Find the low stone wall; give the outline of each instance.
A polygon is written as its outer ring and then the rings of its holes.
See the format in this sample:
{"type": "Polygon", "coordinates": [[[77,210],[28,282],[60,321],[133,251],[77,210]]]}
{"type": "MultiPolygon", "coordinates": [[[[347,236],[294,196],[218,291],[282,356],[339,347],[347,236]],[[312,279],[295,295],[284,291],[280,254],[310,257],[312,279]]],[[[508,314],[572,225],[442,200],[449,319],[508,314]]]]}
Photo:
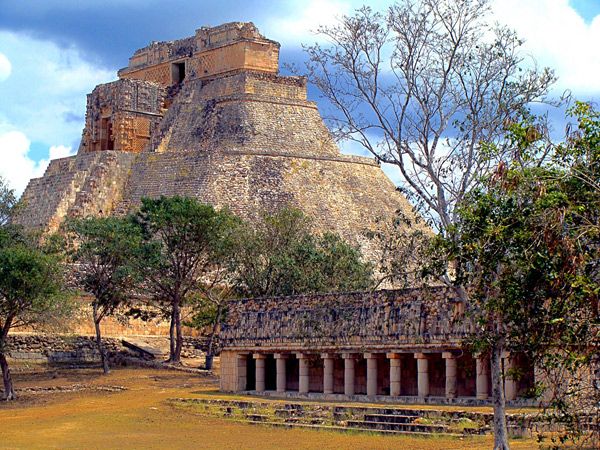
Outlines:
{"type": "MultiPolygon", "coordinates": [[[[50,364],[91,364],[100,362],[100,355],[97,349],[95,338],[91,336],[32,333],[15,333],[8,336],[7,343],[8,357],[14,360],[25,361],[46,362],[50,364]]],[[[117,359],[121,356],[147,358],[149,356],[130,349],[124,345],[121,339],[115,338],[102,338],[111,359],[117,359]]],[[[204,339],[185,337],[182,352],[182,357],[198,357],[204,354],[206,343],[204,339]]]]}
{"type": "MultiPolygon", "coordinates": [[[[96,363],[100,361],[100,356],[94,338],[90,336],[82,336],[39,334],[13,334],[8,336],[7,348],[9,357],[15,360],[47,362],[51,364],[73,364],[96,363]]],[[[126,350],[118,339],[107,338],[103,340],[110,355],[114,356],[126,350]]]]}
{"type": "Polygon", "coordinates": [[[454,347],[461,344],[463,340],[472,330],[472,324],[462,312],[462,305],[456,298],[454,291],[446,288],[432,288],[425,290],[420,289],[388,290],[366,292],[306,295],[235,301],[230,304],[228,315],[220,336],[224,349],[262,348],[267,349],[294,349],[365,348],[395,349],[405,346],[425,347],[430,345],[454,347]]]}

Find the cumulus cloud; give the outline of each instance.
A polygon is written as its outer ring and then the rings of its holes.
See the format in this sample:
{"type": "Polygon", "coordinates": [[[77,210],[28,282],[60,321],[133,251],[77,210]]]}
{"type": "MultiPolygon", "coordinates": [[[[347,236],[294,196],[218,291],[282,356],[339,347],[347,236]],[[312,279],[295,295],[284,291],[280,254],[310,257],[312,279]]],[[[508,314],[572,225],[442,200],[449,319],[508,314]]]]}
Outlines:
{"type": "Polygon", "coordinates": [[[526,41],[524,47],[541,65],[553,68],[559,77],[557,88],[561,90],[570,89],[577,95],[598,95],[600,91],[598,76],[600,72],[600,47],[596,44],[600,42],[600,14],[587,23],[566,0],[495,0],[493,7],[497,20],[510,26],[526,41]]]}
{"type": "Polygon", "coordinates": [[[97,84],[109,81],[115,77],[115,73],[98,67],[84,60],[74,47],[61,48],[51,42],[34,39],[25,35],[0,31],[0,52],[8,58],[12,66],[13,74],[0,84],[0,121],[12,129],[21,131],[33,142],[44,144],[48,147],[56,143],[73,142],[81,135],[87,95],[97,84]],[[67,120],[75,115],[81,117],[79,121],[67,120]]]}
{"type": "Polygon", "coordinates": [[[274,17],[267,22],[267,27],[270,33],[270,37],[289,45],[299,46],[300,43],[309,43],[319,39],[315,33],[319,26],[323,26],[335,24],[342,15],[351,13],[352,9],[351,2],[340,0],[302,0],[294,9],[296,14],[289,14],[284,17],[274,17]]]}
{"type": "Polygon", "coordinates": [[[10,75],[12,71],[12,66],[10,60],[2,53],[0,53],[0,82],[1,82],[7,79],[10,75]]]}
{"type": "Polygon", "coordinates": [[[0,166],[0,175],[7,181],[9,186],[15,190],[19,196],[25,188],[30,178],[42,175],[45,168],[28,157],[31,142],[24,133],[17,131],[10,131],[0,135],[0,156],[2,163],[0,166]]]}
{"type": "Polygon", "coordinates": [[[38,161],[34,161],[29,155],[31,144],[31,140],[21,131],[12,130],[0,133],[0,160],[2,161],[0,165],[0,176],[7,180],[9,186],[20,196],[27,185],[30,179],[42,176],[46,169],[50,160],[70,156],[75,153],[71,146],[57,145],[49,147],[49,155],[48,159],[42,159],[38,161]]]}

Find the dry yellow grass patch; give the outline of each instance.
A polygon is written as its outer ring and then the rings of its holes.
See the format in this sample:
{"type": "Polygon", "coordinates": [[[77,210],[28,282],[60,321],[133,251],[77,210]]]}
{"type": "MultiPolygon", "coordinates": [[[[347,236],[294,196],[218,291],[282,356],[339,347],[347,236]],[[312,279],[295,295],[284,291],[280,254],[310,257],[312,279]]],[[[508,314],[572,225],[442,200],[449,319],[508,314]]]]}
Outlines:
{"type": "MultiPolygon", "coordinates": [[[[17,387],[34,386],[67,386],[77,383],[91,385],[121,385],[127,387],[126,391],[114,393],[91,391],[28,395],[17,403],[0,405],[0,447],[9,449],[66,448],[140,448],[279,449],[475,449],[491,448],[491,437],[458,439],[444,437],[424,438],[351,434],[321,431],[285,429],[243,424],[223,419],[201,417],[169,406],[164,400],[175,397],[194,398],[216,388],[214,381],[178,372],[137,369],[114,370],[108,377],[101,376],[96,370],[62,371],[52,377],[48,373],[32,376],[17,375],[17,387]]],[[[513,442],[513,449],[536,448],[535,442],[528,440],[517,440],[513,442]]]]}

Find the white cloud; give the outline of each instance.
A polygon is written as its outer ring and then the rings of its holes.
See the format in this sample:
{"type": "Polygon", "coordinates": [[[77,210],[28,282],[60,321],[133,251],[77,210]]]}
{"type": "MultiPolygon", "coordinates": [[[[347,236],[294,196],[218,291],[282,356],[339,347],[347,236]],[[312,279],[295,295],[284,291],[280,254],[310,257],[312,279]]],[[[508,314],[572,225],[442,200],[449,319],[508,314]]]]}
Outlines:
{"type": "Polygon", "coordinates": [[[2,53],[0,53],[0,82],[5,81],[10,75],[12,71],[12,66],[10,60],[2,53]]]}
{"type": "Polygon", "coordinates": [[[526,40],[524,48],[538,61],[539,65],[554,68],[559,78],[557,88],[561,90],[569,89],[578,95],[600,94],[600,83],[597,78],[600,70],[600,14],[588,23],[570,6],[568,0],[495,0],[493,6],[494,13],[498,21],[506,24],[515,29],[520,36],[526,40]]]}
{"type": "Polygon", "coordinates": [[[87,95],[97,84],[109,81],[116,76],[115,72],[100,68],[83,59],[75,48],[61,48],[51,42],[34,39],[26,35],[0,31],[0,52],[9,59],[12,67],[12,75],[0,84],[0,120],[10,128],[23,132],[31,141],[48,147],[56,143],[71,143],[77,140],[81,135],[87,95]],[[83,118],[73,121],[74,116],[83,118]]]}
{"type": "Polygon", "coordinates": [[[322,39],[315,34],[319,26],[333,25],[345,14],[349,14],[353,11],[350,1],[336,0],[303,0],[293,7],[294,14],[289,14],[284,17],[273,17],[267,27],[269,30],[269,37],[284,43],[287,46],[297,46],[301,43],[311,43],[322,39]]]}
{"type": "Polygon", "coordinates": [[[49,149],[49,158],[50,160],[62,158],[74,155],[76,153],[71,146],[58,145],[56,146],[51,146],[49,149]]]}
{"type": "Polygon", "coordinates": [[[0,175],[7,181],[10,188],[14,189],[17,195],[20,196],[31,178],[41,177],[44,173],[49,163],[49,160],[74,155],[72,147],[61,145],[51,146],[49,150],[49,159],[42,159],[38,161],[34,161],[29,155],[31,140],[21,131],[11,130],[13,131],[0,132],[0,175]]]}
{"type": "Polygon", "coordinates": [[[30,178],[41,176],[43,173],[48,163],[41,165],[28,157],[31,142],[24,133],[17,131],[10,131],[0,135],[0,159],[2,162],[0,166],[0,176],[7,180],[9,186],[15,190],[19,196],[25,188],[30,178]]]}

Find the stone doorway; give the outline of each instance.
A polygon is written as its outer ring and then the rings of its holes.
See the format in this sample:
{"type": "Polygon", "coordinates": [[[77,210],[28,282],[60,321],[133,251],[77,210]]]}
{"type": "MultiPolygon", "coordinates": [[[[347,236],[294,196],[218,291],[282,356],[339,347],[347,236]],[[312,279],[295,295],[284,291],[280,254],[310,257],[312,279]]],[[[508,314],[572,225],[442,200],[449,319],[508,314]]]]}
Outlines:
{"type": "Polygon", "coordinates": [[[178,63],[174,63],[171,65],[172,79],[173,84],[178,84],[182,82],[185,78],[185,62],[180,62],[178,63]]]}

